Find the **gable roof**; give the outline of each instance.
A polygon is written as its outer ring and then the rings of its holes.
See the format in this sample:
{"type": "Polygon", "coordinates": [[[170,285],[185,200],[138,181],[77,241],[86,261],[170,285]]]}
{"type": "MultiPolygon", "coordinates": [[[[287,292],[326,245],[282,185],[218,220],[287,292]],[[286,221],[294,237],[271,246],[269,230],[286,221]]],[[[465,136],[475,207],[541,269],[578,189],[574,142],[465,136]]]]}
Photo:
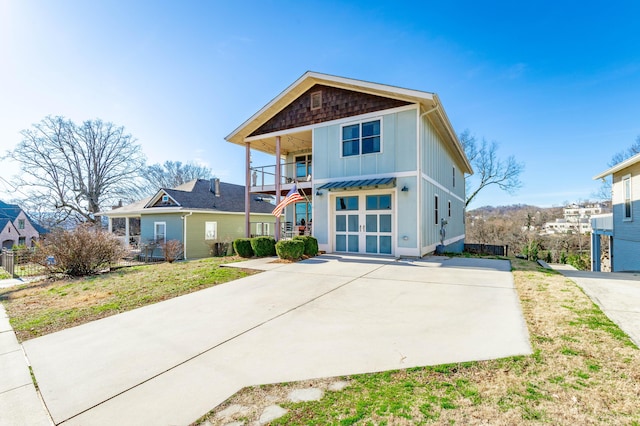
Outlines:
{"type": "Polygon", "coordinates": [[[640,162],[640,153],[639,153],[623,161],[601,173],[593,177],[594,180],[600,179],[618,172],[622,170],[635,164],[640,162]]]}
{"type": "MultiPolygon", "coordinates": [[[[227,141],[244,146],[247,138],[255,137],[254,133],[280,112],[314,86],[318,85],[332,87],[420,105],[421,110],[430,112],[429,118],[456,154],[462,165],[463,173],[473,173],[472,168],[446,114],[437,94],[348,78],[308,71],[226,137],[227,141]]],[[[286,129],[272,134],[287,133],[286,129]]],[[[260,147],[251,147],[258,150],[260,147]]]]}
{"type": "MultiPolygon", "coordinates": [[[[18,217],[23,210],[19,205],[14,204],[10,204],[0,201],[0,219],[4,218],[14,222],[18,217]]],[[[25,212],[24,213],[25,217],[38,233],[43,234],[49,231],[37,223],[25,212]]]]}
{"type": "MultiPolygon", "coordinates": [[[[212,180],[198,179],[186,183],[175,188],[162,188],[153,196],[129,205],[117,208],[100,214],[106,216],[133,215],[155,213],[161,213],[169,211],[187,211],[198,210],[210,212],[217,212],[244,213],[245,198],[245,187],[241,185],[219,182],[220,192],[218,197],[212,191],[212,180]],[[165,193],[177,203],[164,206],[156,204],[165,193]]],[[[250,202],[251,213],[271,213],[274,207],[271,203],[259,200],[253,195],[250,202]]]]}

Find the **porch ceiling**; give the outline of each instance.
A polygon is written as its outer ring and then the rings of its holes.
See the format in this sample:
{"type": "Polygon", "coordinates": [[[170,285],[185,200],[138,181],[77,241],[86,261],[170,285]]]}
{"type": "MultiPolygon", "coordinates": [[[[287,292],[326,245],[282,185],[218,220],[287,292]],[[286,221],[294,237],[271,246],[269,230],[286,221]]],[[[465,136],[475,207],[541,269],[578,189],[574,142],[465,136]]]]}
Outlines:
{"type": "MultiPolygon", "coordinates": [[[[312,148],[312,131],[310,130],[298,131],[292,131],[289,133],[280,134],[281,155],[286,155],[290,153],[303,152],[309,152],[312,148]]],[[[250,143],[252,149],[269,154],[275,155],[276,151],[276,136],[269,136],[246,141],[250,143]]]]}

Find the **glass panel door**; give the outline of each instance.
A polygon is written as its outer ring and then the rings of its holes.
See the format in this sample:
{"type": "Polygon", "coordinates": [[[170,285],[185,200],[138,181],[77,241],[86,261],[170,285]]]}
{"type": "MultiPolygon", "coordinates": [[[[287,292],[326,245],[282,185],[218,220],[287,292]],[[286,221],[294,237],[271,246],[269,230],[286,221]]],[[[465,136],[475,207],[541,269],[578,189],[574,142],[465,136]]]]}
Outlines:
{"type": "Polygon", "coordinates": [[[340,252],[377,254],[393,254],[392,231],[392,211],[391,194],[361,195],[345,197],[336,197],[335,208],[335,251],[340,252]]]}

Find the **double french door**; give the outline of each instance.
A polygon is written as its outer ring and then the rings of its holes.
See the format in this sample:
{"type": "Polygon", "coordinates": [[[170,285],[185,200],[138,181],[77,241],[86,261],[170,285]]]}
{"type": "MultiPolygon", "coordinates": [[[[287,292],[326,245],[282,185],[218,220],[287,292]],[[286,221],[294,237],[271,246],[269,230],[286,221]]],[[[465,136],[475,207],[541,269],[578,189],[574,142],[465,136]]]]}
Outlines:
{"type": "Polygon", "coordinates": [[[393,254],[393,245],[392,194],[388,193],[381,194],[361,194],[335,197],[334,218],[334,248],[336,252],[379,254],[393,254]]]}

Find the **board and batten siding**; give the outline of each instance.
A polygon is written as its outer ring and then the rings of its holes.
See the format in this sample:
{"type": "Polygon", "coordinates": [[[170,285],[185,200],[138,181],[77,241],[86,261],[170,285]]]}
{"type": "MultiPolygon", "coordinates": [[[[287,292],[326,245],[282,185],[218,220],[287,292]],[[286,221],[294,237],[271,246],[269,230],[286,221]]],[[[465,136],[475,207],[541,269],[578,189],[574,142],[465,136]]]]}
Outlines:
{"type": "Polygon", "coordinates": [[[459,251],[464,241],[465,230],[464,219],[465,202],[464,176],[456,162],[450,148],[442,140],[427,117],[423,117],[421,137],[422,200],[421,221],[423,225],[421,229],[422,249],[422,254],[433,251],[440,242],[440,218],[447,219],[445,242],[446,250],[459,251]],[[438,211],[439,217],[436,224],[435,211],[435,198],[437,194],[438,200],[438,211]],[[449,201],[451,205],[451,216],[449,216],[449,201]]]}
{"type": "Polygon", "coordinates": [[[380,112],[379,116],[362,119],[356,116],[350,121],[340,124],[336,124],[315,128],[313,132],[313,173],[314,179],[327,179],[382,175],[416,170],[417,141],[416,109],[413,108],[399,112],[389,113],[380,112]],[[381,152],[347,157],[341,157],[342,149],[341,130],[342,126],[376,119],[381,118],[381,152]]]}
{"type": "Polygon", "coordinates": [[[613,174],[613,179],[612,196],[613,218],[613,227],[614,231],[613,240],[613,271],[640,271],[640,162],[613,174]],[[624,196],[622,178],[630,174],[631,184],[632,215],[631,220],[624,220],[624,196]]]}

